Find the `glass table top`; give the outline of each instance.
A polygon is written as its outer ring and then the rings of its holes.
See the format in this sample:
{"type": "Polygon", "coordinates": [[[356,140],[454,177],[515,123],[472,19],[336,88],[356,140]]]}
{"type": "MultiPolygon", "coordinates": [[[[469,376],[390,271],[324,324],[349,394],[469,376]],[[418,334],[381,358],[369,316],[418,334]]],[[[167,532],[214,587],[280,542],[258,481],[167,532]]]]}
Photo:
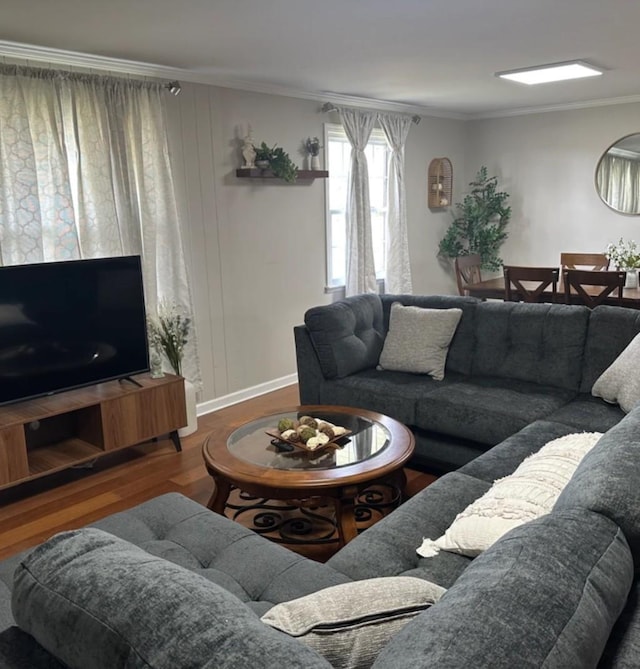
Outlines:
{"type": "Polygon", "coordinates": [[[282,470],[314,470],[333,469],[359,463],[380,453],[390,444],[390,434],[386,427],[381,424],[359,416],[338,412],[330,412],[302,414],[294,411],[278,414],[257,419],[246,424],[234,431],[227,440],[227,448],[233,456],[255,465],[282,470]],[[324,447],[311,452],[294,446],[292,451],[283,451],[266,432],[276,431],[279,419],[284,418],[297,419],[303,415],[309,415],[349,429],[352,433],[340,439],[337,447],[324,447]]]}

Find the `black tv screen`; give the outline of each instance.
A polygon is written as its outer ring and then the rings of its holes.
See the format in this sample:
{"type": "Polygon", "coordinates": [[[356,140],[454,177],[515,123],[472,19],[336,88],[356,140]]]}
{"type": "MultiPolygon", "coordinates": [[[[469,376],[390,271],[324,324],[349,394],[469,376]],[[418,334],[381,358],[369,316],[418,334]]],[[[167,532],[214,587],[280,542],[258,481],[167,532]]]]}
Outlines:
{"type": "Polygon", "coordinates": [[[109,380],[125,377],[149,370],[149,358],[141,263],[139,256],[119,257],[0,267],[0,405],[109,380]]]}

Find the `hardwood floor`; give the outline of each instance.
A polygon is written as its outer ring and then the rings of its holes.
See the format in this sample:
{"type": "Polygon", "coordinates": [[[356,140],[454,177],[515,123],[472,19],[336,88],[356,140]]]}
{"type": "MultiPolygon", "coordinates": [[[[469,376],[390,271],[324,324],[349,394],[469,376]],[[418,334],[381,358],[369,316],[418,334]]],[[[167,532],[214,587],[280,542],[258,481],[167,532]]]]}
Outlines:
{"type": "MultiPolygon", "coordinates": [[[[207,504],[213,488],[213,483],[204,466],[201,451],[203,441],[209,435],[224,440],[230,431],[242,425],[249,417],[296,405],[299,401],[297,384],[199,417],[198,432],[182,439],[182,452],[177,454],[169,438],[141,445],[100,458],[91,467],[71,469],[0,491],[0,559],[37,544],[59,531],[78,528],[167,492],[175,491],[203,504],[207,504]]],[[[436,477],[406,469],[409,495],[414,494],[433,481],[436,477]]],[[[336,546],[313,547],[291,546],[294,550],[323,561],[335,550],[336,546]]]]}

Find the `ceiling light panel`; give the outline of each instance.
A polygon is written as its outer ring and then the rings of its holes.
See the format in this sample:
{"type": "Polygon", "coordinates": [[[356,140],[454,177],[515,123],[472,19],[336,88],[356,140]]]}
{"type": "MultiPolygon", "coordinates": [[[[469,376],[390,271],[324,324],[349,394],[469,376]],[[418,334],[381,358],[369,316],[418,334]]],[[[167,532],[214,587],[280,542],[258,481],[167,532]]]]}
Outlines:
{"type": "Polygon", "coordinates": [[[530,85],[575,79],[602,75],[603,71],[583,61],[565,62],[496,73],[497,78],[498,77],[525,84],[530,85]]]}

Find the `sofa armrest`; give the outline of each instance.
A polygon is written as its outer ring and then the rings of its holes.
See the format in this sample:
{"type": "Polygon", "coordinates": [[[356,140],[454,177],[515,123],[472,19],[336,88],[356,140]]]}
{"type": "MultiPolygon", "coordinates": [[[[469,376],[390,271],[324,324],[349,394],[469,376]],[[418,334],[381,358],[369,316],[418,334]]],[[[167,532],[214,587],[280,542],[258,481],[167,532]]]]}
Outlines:
{"type": "Polygon", "coordinates": [[[299,388],[300,400],[302,405],[320,404],[320,388],[324,382],[324,378],[315,349],[311,340],[309,332],[305,325],[294,326],[294,337],[295,341],[299,388]]]}
{"type": "Polygon", "coordinates": [[[512,530],[472,562],[439,602],[407,624],[382,651],[373,666],[377,669],[398,669],[408,667],[446,667],[450,669],[467,669],[471,667],[504,667],[562,669],[596,668],[614,623],[624,606],[633,578],[633,563],[627,542],[619,527],[606,518],[582,509],[575,508],[561,513],[553,512],[512,530]]]}
{"type": "Polygon", "coordinates": [[[85,528],[56,535],[30,553],[16,570],[13,604],[15,622],[53,655],[72,668],[112,669],[116,667],[172,669],[258,666],[265,669],[284,667],[328,669],[330,665],[316,653],[296,640],[267,626],[237,597],[198,574],[151,554],[136,546],[98,529],[85,528]]]}

